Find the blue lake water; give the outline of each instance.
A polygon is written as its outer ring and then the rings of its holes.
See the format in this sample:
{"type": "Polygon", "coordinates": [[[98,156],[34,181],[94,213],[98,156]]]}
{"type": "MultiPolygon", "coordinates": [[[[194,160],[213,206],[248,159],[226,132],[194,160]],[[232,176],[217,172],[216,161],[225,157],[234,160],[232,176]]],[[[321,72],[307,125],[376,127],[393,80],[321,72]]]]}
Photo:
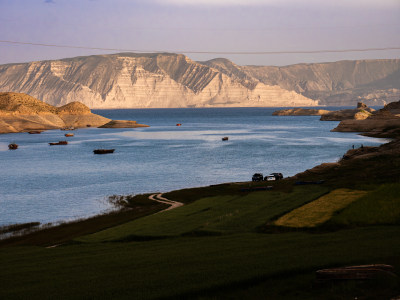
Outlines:
{"type": "Polygon", "coordinates": [[[62,221],[85,217],[103,212],[111,208],[106,200],[107,196],[115,194],[135,194],[149,192],[163,192],[181,188],[210,185],[219,183],[250,180],[253,173],[260,172],[267,174],[277,171],[290,176],[324,162],[335,162],[353,145],[381,145],[385,140],[365,137],[352,133],[330,132],[339,122],[320,122],[318,116],[290,117],[271,116],[275,108],[212,108],[208,109],[172,109],[94,110],[93,112],[112,119],[130,119],[152,126],[148,128],[124,129],[109,129],[87,128],[74,131],[75,137],[64,138],[65,131],[56,130],[46,131],[39,135],[24,133],[0,135],[0,225],[37,221],[44,223],[62,221]],[[115,154],[94,155],[92,151],[97,148],[115,148],[115,154]],[[66,139],[70,142],[65,146],[49,146],[48,143],[66,139]],[[7,145],[12,142],[19,144],[19,150],[9,151],[7,145]],[[228,135],[229,141],[220,140],[228,135]]]}

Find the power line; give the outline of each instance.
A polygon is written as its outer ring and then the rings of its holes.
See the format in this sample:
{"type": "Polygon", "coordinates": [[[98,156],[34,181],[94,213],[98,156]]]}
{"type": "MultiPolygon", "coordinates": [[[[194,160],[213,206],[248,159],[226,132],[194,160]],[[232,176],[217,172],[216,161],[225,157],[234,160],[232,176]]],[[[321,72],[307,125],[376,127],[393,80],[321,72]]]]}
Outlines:
{"type": "MultiPolygon", "coordinates": [[[[350,49],[308,50],[286,51],[200,51],[184,50],[170,51],[168,52],[182,54],[220,54],[243,55],[262,55],[285,54],[307,54],[330,53],[362,52],[377,51],[400,50],[400,47],[384,47],[382,48],[366,48],[350,49]]],[[[0,43],[24,45],[41,46],[48,47],[67,48],[82,49],[93,50],[110,51],[133,52],[137,52],[141,53],[145,52],[160,53],[164,53],[168,51],[152,50],[125,49],[113,48],[90,47],[80,46],[65,45],[49,44],[42,43],[22,42],[14,41],[0,40],[0,43]]]]}

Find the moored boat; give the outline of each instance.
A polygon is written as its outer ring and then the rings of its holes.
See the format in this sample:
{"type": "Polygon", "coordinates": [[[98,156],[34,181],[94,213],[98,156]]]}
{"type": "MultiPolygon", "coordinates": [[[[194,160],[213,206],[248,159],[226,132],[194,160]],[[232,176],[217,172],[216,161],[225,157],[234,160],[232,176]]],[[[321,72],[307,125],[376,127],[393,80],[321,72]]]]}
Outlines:
{"type": "Polygon", "coordinates": [[[95,153],[93,154],[107,154],[112,153],[116,150],[114,149],[96,149],[92,151],[95,153]]]}
{"type": "Polygon", "coordinates": [[[230,139],[228,137],[224,137],[223,136],[222,141],[226,141],[230,139]]]}
{"type": "Polygon", "coordinates": [[[35,131],[30,131],[27,133],[32,134],[39,134],[43,131],[37,130],[33,130],[35,131]]]}
{"type": "Polygon", "coordinates": [[[69,143],[66,141],[61,141],[57,142],[53,142],[48,144],[52,146],[53,145],[66,145],[69,143]]]}
{"type": "Polygon", "coordinates": [[[66,132],[65,137],[72,137],[75,135],[72,133],[67,133],[66,132]]]}
{"type": "Polygon", "coordinates": [[[182,124],[181,123],[177,123],[176,126],[181,126],[182,124]]]}
{"type": "Polygon", "coordinates": [[[12,143],[8,145],[9,150],[14,150],[18,149],[18,144],[12,143]]]}

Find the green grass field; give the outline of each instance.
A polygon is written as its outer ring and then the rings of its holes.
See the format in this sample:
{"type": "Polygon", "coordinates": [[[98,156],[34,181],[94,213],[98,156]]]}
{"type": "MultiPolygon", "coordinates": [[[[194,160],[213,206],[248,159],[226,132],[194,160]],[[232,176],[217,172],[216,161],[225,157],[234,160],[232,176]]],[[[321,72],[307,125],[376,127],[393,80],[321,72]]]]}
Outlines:
{"type": "Polygon", "coordinates": [[[91,235],[78,238],[77,240],[81,242],[98,242],[135,239],[142,237],[154,237],[177,236],[188,234],[194,234],[217,235],[225,233],[254,232],[256,228],[263,225],[272,219],[315,199],[327,192],[327,188],[314,186],[312,187],[297,187],[293,192],[289,193],[266,191],[255,192],[248,194],[231,195],[208,197],[200,199],[195,202],[173,210],[153,215],[129,222],[91,235]]]}
{"type": "Polygon", "coordinates": [[[296,295],[296,291],[285,285],[286,277],[301,276],[308,278],[301,287],[310,294],[315,270],[332,266],[366,263],[390,263],[400,268],[400,239],[393,240],[393,236],[400,236],[400,227],[370,227],[323,234],[295,233],[276,234],[244,233],[214,237],[181,237],[162,240],[142,242],[77,244],[48,249],[39,247],[4,248],[0,250],[1,263],[0,280],[2,287],[0,291],[0,299],[20,299],[25,297],[31,299],[76,299],[91,298],[108,299],[112,298],[125,299],[148,299],[160,297],[169,297],[173,298],[184,295],[204,295],[208,297],[217,291],[227,291],[252,284],[268,284],[269,278],[281,278],[281,288],[276,291],[275,298],[282,293],[287,293],[288,297],[296,295]]]}
{"type": "Polygon", "coordinates": [[[288,227],[293,227],[297,228],[306,227],[315,227],[328,221],[334,214],[336,212],[345,208],[350,204],[366,194],[368,192],[346,189],[337,189],[315,200],[289,212],[274,222],[274,225],[288,227]]]}
{"type": "Polygon", "coordinates": [[[342,211],[334,216],[330,221],[331,224],[350,225],[365,225],[388,224],[400,224],[400,184],[396,183],[383,185],[351,204],[342,211]]]}

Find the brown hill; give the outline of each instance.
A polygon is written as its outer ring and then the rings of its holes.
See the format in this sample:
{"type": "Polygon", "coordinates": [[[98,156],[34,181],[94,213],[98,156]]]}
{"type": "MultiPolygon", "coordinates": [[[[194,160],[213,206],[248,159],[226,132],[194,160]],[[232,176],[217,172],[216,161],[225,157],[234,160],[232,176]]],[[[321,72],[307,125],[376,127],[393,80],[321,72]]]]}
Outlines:
{"type": "Polygon", "coordinates": [[[57,108],[57,114],[90,114],[91,112],[91,110],[85,105],[79,102],[71,102],[61,107],[57,108]]]}
{"type": "Polygon", "coordinates": [[[0,92],[0,110],[4,113],[16,113],[27,114],[50,113],[57,113],[57,108],[53,106],[43,102],[33,97],[26,94],[21,93],[5,92],[0,92]]]}
{"type": "Polygon", "coordinates": [[[89,108],[82,104],[77,102],[71,103],[59,108],[52,106],[26,94],[8,92],[10,93],[0,93],[0,133],[22,132],[24,131],[39,130],[56,129],[66,127],[83,127],[90,126],[97,127],[109,122],[111,120],[91,113],[89,108]]]}

